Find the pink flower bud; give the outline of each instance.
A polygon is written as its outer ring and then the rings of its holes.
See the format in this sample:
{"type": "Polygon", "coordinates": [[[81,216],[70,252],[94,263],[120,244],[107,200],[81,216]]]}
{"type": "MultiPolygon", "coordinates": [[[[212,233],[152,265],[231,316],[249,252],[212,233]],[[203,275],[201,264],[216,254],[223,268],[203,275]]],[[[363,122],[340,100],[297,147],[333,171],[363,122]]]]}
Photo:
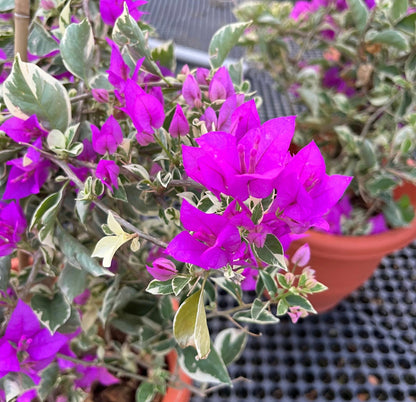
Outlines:
{"type": "Polygon", "coordinates": [[[292,263],[300,267],[304,266],[309,262],[310,258],[310,250],[309,245],[306,243],[303,245],[298,249],[296,251],[293,256],[291,260],[292,263]]]}
{"type": "Polygon", "coordinates": [[[194,107],[199,108],[203,105],[201,100],[202,96],[200,89],[196,80],[190,73],[184,82],[182,90],[182,94],[185,100],[190,107],[194,107]]]}
{"type": "Polygon", "coordinates": [[[189,133],[189,124],[186,118],[180,105],[178,104],[177,104],[175,112],[170,125],[169,128],[169,133],[170,133],[172,137],[176,138],[179,136],[184,136],[189,133]]]}
{"type": "Polygon", "coordinates": [[[107,90],[106,89],[98,88],[93,88],[91,92],[92,92],[92,95],[95,100],[100,103],[108,103],[109,99],[109,94],[107,90]]]}
{"type": "Polygon", "coordinates": [[[153,267],[147,266],[146,267],[149,273],[156,279],[160,281],[166,281],[174,277],[177,272],[176,268],[173,262],[165,258],[161,257],[154,260],[153,263],[153,267]]]}

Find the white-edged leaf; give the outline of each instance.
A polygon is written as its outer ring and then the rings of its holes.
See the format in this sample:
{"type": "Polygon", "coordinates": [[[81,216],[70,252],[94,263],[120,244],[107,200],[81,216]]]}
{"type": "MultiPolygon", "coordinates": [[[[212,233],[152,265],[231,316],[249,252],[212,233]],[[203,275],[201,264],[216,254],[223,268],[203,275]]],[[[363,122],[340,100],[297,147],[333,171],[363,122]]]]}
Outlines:
{"type": "Polygon", "coordinates": [[[102,265],[107,268],[111,266],[112,260],[116,252],[122,245],[130,240],[132,236],[124,234],[125,235],[106,236],[100,239],[96,245],[91,257],[103,258],[102,265]]]}
{"type": "Polygon", "coordinates": [[[349,10],[357,28],[359,31],[363,31],[366,25],[368,17],[368,10],[366,6],[362,0],[347,0],[349,10]]]}
{"type": "Polygon", "coordinates": [[[68,301],[59,291],[51,298],[42,294],[35,294],[31,299],[31,307],[41,322],[53,333],[70,318],[71,312],[71,308],[68,301]]]}
{"type": "Polygon", "coordinates": [[[116,235],[122,235],[126,234],[119,223],[116,220],[113,214],[112,214],[109,210],[107,220],[107,224],[111,231],[116,235]]]}
{"type": "Polygon", "coordinates": [[[223,384],[231,385],[231,380],[225,365],[215,348],[212,345],[211,351],[207,358],[202,360],[197,360],[197,354],[195,349],[191,347],[178,351],[178,363],[185,373],[194,380],[202,383],[223,384]]]}
{"type": "Polygon", "coordinates": [[[149,284],[146,289],[147,292],[153,294],[157,294],[164,295],[173,294],[174,292],[172,286],[172,280],[165,281],[161,281],[154,279],[149,284]]]}
{"type": "Polygon", "coordinates": [[[71,303],[75,297],[82,293],[86,289],[87,283],[87,276],[86,272],[72,265],[69,262],[65,264],[64,268],[61,273],[58,280],[58,285],[62,292],[71,303]]]}
{"type": "Polygon", "coordinates": [[[8,256],[4,256],[0,257],[0,291],[6,291],[8,287],[10,275],[11,265],[11,255],[6,255],[8,256]]]}
{"type": "Polygon", "coordinates": [[[28,51],[32,54],[39,56],[43,56],[48,54],[55,50],[59,49],[59,45],[46,30],[42,25],[35,20],[32,25],[30,33],[28,39],[28,51]]]}
{"type": "Polygon", "coordinates": [[[88,80],[90,75],[93,57],[94,45],[94,38],[91,26],[88,20],[84,19],[81,23],[77,24],[74,23],[69,25],[65,30],[60,46],[60,51],[65,67],[74,75],[84,80],[88,80]]]}
{"type": "Polygon", "coordinates": [[[71,107],[69,97],[66,90],[60,82],[34,64],[22,62],[18,54],[15,59],[11,73],[5,81],[3,85],[3,95],[6,106],[12,115],[24,119],[36,114],[41,124],[48,130],[56,128],[64,133],[71,119],[71,107]]]}
{"type": "Polygon", "coordinates": [[[197,359],[206,359],[210,352],[210,340],[206,317],[203,294],[203,290],[199,290],[184,301],[179,308],[175,316],[173,324],[173,334],[179,345],[183,348],[190,346],[194,346],[197,351],[197,359]]]}
{"type": "Polygon", "coordinates": [[[209,53],[211,66],[214,68],[218,68],[222,65],[231,49],[238,43],[238,41],[244,32],[251,24],[251,22],[237,22],[222,27],[217,31],[214,34],[210,42],[208,51],[209,53]]]}
{"type": "Polygon", "coordinates": [[[247,333],[241,330],[234,328],[228,328],[221,331],[217,336],[214,343],[215,350],[220,354],[225,365],[228,365],[239,358],[245,347],[247,340],[247,333]]]}

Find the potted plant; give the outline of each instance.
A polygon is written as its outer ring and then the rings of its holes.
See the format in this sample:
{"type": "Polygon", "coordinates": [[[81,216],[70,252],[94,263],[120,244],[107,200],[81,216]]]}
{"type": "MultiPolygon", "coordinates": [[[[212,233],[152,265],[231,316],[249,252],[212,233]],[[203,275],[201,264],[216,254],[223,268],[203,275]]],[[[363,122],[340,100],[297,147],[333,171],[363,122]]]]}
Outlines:
{"type": "MultiPolygon", "coordinates": [[[[211,44],[211,69],[184,67],[176,74],[173,43],[151,50],[146,42],[153,29],[140,20],[142,1],[115,2],[103,0],[85,2],[41,1],[32,11],[27,63],[18,53],[13,62],[3,53],[1,98],[0,153],[2,171],[0,213],[0,400],[95,401],[117,395],[118,401],[150,401],[158,395],[188,398],[191,391],[204,395],[210,388],[200,389],[191,385],[189,378],[216,386],[232,384],[225,366],[237,358],[245,344],[249,323],[274,324],[280,315],[289,314],[293,321],[315,311],[306,297],[325,290],[308,264],[308,247],[301,247],[289,263],[303,270],[297,274],[290,272],[282,250],[291,233],[303,233],[310,227],[324,224],[323,217],[339,199],[352,178],[327,174],[320,152],[312,142],[294,156],[288,150],[295,128],[295,117],[276,118],[262,124],[239,65],[227,69],[221,64],[248,24],[226,26],[214,35],[211,44]],[[211,341],[206,320],[224,316],[232,324],[211,341]],[[227,291],[235,301],[235,308],[221,311],[217,302],[218,288],[227,291]],[[181,371],[167,369],[176,355],[181,371]],[[257,296],[250,300],[243,293],[253,289],[257,296]],[[185,388],[184,395],[177,396],[173,388],[185,388]],[[29,256],[16,262],[16,254],[29,256]]],[[[3,13],[11,3],[2,1],[3,13]]]]}
{"type": "Polygon", "coordinates": [[[274,77],[279,91],[285,95],[292,113],[297,115],[295,142],[299,147],[313,140],[321,150],[330,173],[353,175],[354,179],[340,202],[328,215],[329,227],[325,232],[311,232],[307,238],[312,250],[312,260],[319,280],[324,281],[330,290],[314,299],[318,310],[323,311],[333,306],[368,278],[376,268],[383,256],[408,244],[416,237],[416,223],[414,219],[416,167],[414,155],[416,122],[415,95],[415,30],[416,10],[411,8],[407,0],[365,0],[327,1],[315,0],[311,2],[299,1],[294,3],[261,1],[245,3],[236,8],[236,14],[242,21],[253,20],[252,24],[242,39],[253,61],[265,69],[274,77]]]}

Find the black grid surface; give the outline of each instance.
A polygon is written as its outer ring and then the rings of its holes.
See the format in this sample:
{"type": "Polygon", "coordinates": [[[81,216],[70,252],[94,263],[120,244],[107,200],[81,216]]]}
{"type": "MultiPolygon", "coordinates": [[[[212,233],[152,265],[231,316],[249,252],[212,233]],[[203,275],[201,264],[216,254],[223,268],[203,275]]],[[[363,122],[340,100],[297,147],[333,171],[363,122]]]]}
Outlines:
{"type": "MultiPolygon", "coordinates": [[[[375,274],[358,290],[328,313],[309,317],[295,324],[284,318],[278,325],[249,328],[255,332],[262,332],[263,336],[249,338],[245,352],[230,368],[231,378],[246,377],[245,381],[236,382],[233,388],[223,388],[204,399],[194,395],[191,402],[211,401],[215,402],[262,401],[416,401],[416,243],[383,259],[375,274]]],[[[162,39],[172,38],[180,45],[206,51],[212,34],[223,24],[235,21],[231,9],[241,0],[149,0],[147,18],[157,29],[162,39]]],[[[271,77],[264,72],[248,69],[246,76],[263,99],[260,115],[262,121],[279,116],[294,114],[285,97],[279,94],[271,77]]],[[[210,333],[214,336],[230,323],[218,319],[210,322],[210,333]]],[[[232,306],[232,301],[225,294],[219,298],[219,308],[224,309],[232,306]]],[[[241,54],[239,49],[233,56],[241,54]]]]}

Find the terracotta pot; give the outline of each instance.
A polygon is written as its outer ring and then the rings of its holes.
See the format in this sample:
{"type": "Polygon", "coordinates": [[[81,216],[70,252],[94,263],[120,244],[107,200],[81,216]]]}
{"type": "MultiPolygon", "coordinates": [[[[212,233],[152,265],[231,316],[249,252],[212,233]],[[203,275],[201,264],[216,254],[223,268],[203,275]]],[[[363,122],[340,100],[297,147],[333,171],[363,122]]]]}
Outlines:
{"type": "MultiPolygon", "coordinates": [[[[178,389],[170,387],[167,391],[162,400],[162,402],[189,402],[191,395],[190,389],[185,388],[178,389]]],[[[177,353],[173,350],[166,356],[168,364],[169,371],[174,372],[177,368],[177,353]]],[[[181,370],[179,372],[179,376],[182,381],[188,384],[192,384],[192,380],[181,370]]]]}
{"type": "MultiPolygon", "coordinates": [[[[373,273],[380,263],[383,257],[410,244],[416,237],[416,217],[408,227],[390,230],[379,234],[364,236],[342,236],[314,231],[309,231],[304,239],[292,243],[291,250],[295,250],[301,245],[307,242],[311,249],[311,256],[310,265],[316,272],[316,279],[328,287],[327,291],[310,296],[309,299],[317,311],[321,313],[329,310],[335,306],[343,299],[365,282],[373,273]]],[[[405,185],[395,193],[399,197],[403,194],[408,194],[416,208],[416,187],[409,185],[405,185]]]]}

